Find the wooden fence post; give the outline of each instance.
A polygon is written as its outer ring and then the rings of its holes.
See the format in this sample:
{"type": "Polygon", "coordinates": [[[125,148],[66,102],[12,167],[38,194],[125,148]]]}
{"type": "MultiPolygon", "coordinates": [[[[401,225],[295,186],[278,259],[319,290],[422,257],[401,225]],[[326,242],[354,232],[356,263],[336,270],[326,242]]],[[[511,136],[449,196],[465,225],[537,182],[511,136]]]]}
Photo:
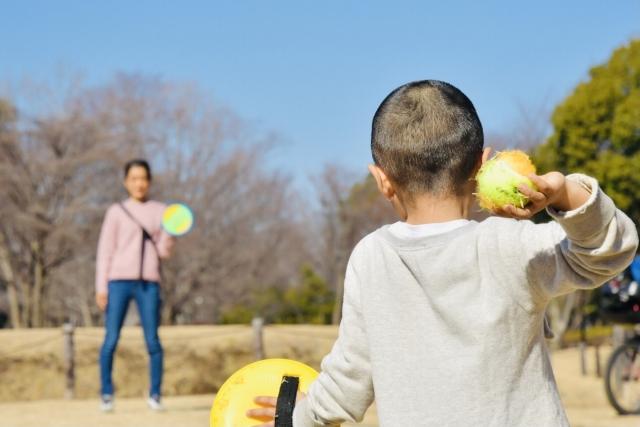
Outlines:
{"type": "Polygon", "coordinates": [[[264,350],[264,346],[263,333],[264,322],[263,318],[259,317],[252,318],[252,326],[254,334],[254,346],[257,360],[261,360],[265,358],[264,350]]]}
{"type": "Polygon", "coordinates": [[[74,326],[70,323],[65,323],[63,327],[64,343],[64,351],[63,355],[64,359],[65,383],[65,399],[74,399],[75,383],[75,371],[74,348],[74,326]]]}
{"type": "Polygon", "coordinates": [[[587,355],[586,347],[587,347],[585,342],[581,341],[579,344],[580,358],[580,369],[582,376],[586,376],[587,374],[587,363],[586,359],[587,355]]]}
{"type": "Polygon", "coordinates": [[[580,341],[579,345],[580,357],[580,363],[582,377],[587,375],[587,363],[586,359],[587,355],[587,345],[586,328],[586,324],[583,317],[580,326],[580,341]]]}

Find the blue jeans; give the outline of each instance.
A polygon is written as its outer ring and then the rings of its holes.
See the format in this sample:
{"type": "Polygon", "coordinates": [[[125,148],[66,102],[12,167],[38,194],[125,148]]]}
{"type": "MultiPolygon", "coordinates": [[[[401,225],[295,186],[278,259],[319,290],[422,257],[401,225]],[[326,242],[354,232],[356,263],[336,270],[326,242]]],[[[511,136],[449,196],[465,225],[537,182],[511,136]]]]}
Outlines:
{"type": "Polygon", "coordinates": [[[106,333],[100,354],[101,394],[107,394],[112,395],[114,391],[112,380],[113,357],[119,338],[124,319],[131,299],[135,299],[143,328],[145,341],[150,359],[150,395],[160,395],[163,370],[163,350],[157,333],[160,319],[160,295],[158,283],[136,280],[117,280],[108,282],[108,301],[105,316],[105,323],[106,333]]]}

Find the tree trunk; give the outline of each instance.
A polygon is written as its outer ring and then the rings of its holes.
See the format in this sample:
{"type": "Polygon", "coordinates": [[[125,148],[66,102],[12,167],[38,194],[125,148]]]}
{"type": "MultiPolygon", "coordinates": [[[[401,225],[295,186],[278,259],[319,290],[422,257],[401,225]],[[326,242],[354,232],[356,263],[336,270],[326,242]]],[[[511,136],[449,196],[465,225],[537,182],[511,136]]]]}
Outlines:
{"type": "Polygon", "coordinates": [[[83,325],[87,327],[93,327],[94,325],[89,303],[86,299],[82,299],[84,300],[80,303],[80,309],[82,317],[83,325]]]}
{"type": "Polygon", "coordinates": [[[8,296],[10,316],[10,320],[13,328],[21,328],[20,315],[20,310],[17,293],[17,290],[15,286],[15,282],[8,282],[8,296]]]}
{"type": "Polygon", "coordinates": [[[161,312],[161,324],[164,325],[171,325],[173,322],[174,312],[172,304],[165,303],[162,307],[161,312]]]}
{"type": "Polygon", "coordinates": [[[42,258],[41,246],[39,242],[32,242],[32,249],[35,262],[34,263],[34,270],[33,274],[34,280],[30,311],[31,317],[31,327],[42,327],[42,295],[44,287],[45,273],[42,258]]]}
{"type": "Polygon", "coordinates": [[[31,286],[23,281],[20,283],[20,288],[22,291],[23,300],[21,316],[22,318],[22,324],[25,328],[30,326],[31,314],[30,314],[32,306],[31,299],[31,286]]]}
{"type": "Polygon", "coordinates": [[[19,328],[23,325],[20,319],[20,308],[17,289],[14,272],[9,260],[9,255],[5,244],[4,235],[0,232],[0,272],[7,284],[7,290],[11,323],[13,328],[19,328]]]}
{"type": "Polygon", "coordinates": [[[44,274],[42,270],[42,266],[40,262],[37,262],[36,269],[34,279],[34,283],[32,297],[31,320],[31,327],[43,327],[42,320],[43,307],[42,296],[44,285],[44,274]]]}

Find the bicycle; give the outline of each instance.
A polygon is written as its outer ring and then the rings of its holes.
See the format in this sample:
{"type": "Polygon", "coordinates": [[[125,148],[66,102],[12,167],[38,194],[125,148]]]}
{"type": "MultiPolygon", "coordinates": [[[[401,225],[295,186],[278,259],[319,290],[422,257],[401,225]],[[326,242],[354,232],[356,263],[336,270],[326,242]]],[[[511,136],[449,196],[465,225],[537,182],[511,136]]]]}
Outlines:
{"type": "Polygon", "coordinates": [[[635,324],[634,334],[613,350],[607,362],[605,374],[605,389],[608,400],[620,415],[635,414],[640,414],[640,286],[623,273],[613,279],[603,287],[600,293],[599,307],[601,316],[615,324],[635,324]]]}
{"type": "Polygon", "coordinates": [[[640,336],[636,330],[633,337],[628,339],[614,350],[608,360],[605,375],[605,389],[607,397],[610,403],[620,415],[635,414],[640,414],[640,336]]]}

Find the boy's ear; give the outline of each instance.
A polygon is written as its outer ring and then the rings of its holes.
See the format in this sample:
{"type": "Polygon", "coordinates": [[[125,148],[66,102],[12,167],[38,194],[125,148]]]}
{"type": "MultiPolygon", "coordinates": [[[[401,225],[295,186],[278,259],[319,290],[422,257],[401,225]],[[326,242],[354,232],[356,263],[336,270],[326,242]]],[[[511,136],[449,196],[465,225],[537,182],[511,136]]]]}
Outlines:
{"type": "Polygon", "coordinates": [[[485,147],[483,150],[481,164],[484,164],[490,157],[492,149],[491,147],[485,147]]]}
{"type": "Polygon", "coordinates": [[[395,194],[395,190],[391,182],[386,175],[383,170],[374,164],[369,164],[368,168],[371,174],[374,178],[376,182],[378,188],[384,197],[390,200],[395,194]]]}
{"type": "Polygon", "coordinates": [[[483,149],[483,150],[480,157],[478,159],[471,178],[474,178],[477,173],[481,167],[490,157],[492,149],[491,147],[487,147],[483,149]]]}

